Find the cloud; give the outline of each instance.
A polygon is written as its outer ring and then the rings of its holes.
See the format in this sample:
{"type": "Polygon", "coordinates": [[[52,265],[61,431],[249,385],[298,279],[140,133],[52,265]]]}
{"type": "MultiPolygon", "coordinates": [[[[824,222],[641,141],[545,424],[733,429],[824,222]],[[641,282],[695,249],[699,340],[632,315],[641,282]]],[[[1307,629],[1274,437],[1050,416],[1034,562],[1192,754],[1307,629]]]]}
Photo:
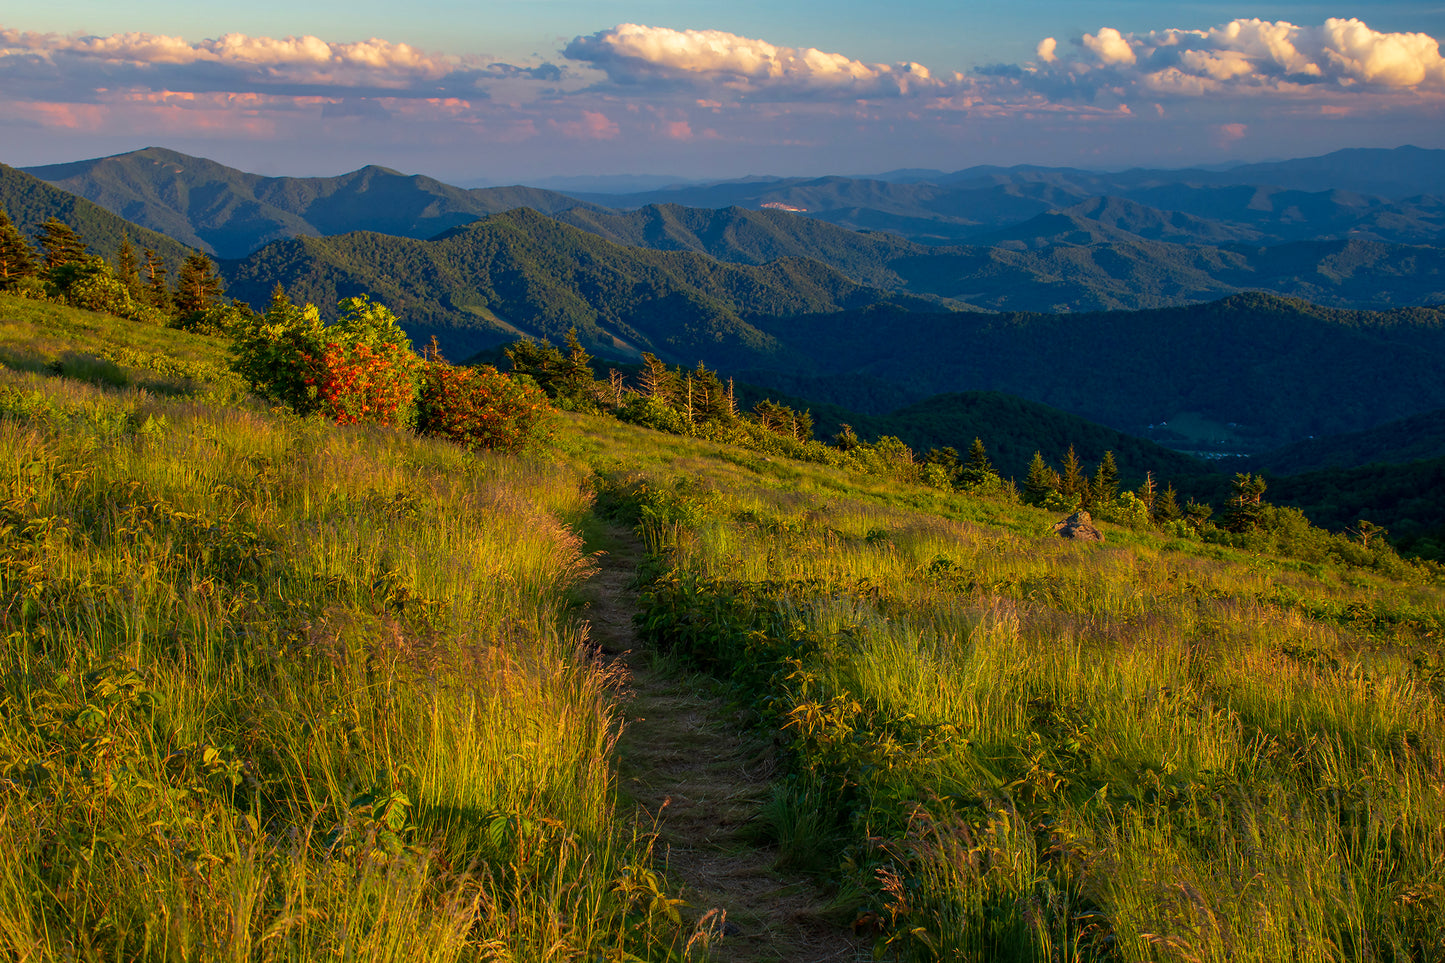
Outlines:
{"type": "Polygon", "coordinates": [[[563,53],[567,58],[589,64],[603,71],[614,84],[629,86],[659,83],[731,90],[737,94],[756,97],[839,98],[871,98],[898,97],[920,92],[941,93],[965,83],[961,74],[936,79],[926,67],[916,63],[872,64],[812,48],[785,47],[717,30],[677,30],[628,23],[571,41],[563,53]]]}
{"type": "Polygon", "coordinates": [[[352,95],[436,97],[439,93],[486,97],[484,87],[491,82],[516,81],[555,83],[563,77],[561,68],[553,64],[519,66],[422,51],[407,44],[375,38],[354,42],[329,42],[313,36],[274,38],[234,34],[193,42],[177,37],[143,33],[126,33],[107,36],[65,36],[0,28],[0,83],[8,90],[35,93],[48,89],[79,99],[84,90],[122,86],[204,92],[264,91],[305,96],[342,88],[352,95]]]}
{"type": "Polygon", "coordinates": [[[1081,41],[1083,46],[1092,52],[1099,61],[1105,64],[1135,64],[1136,56],[1131,45],[1116,28],[1102,28],[1097,35],[1084,34],[1081,41]]]}
{"type": "Polygon", "coordinates": [[[580,118],[571,120],[549,119],[548,124],[550,128],[568,139],[589,140],[609,140],[617,137],[621,131],[619,125],[604,114],[596,111],[583,111],[580,118]]]}
{"type": "Polygon", "coordinates": [[[1042,65],[1033,71],[1034,86],[1059,92],[1068,86],[1085,95],[1104,89],[1127,91],[1135,87],[1170,95],[1195,96],[1217,93],[1294,93],[1313,88],[1320,92],[1445,92],[1445,64],[1436,39],[1423,33],[1381,33],[1358,19],[1331,18],[1318,26],[1302,26],[1284,21],[1240,19],[1206,30],[1169,29],[1134,35],[1107,27],[1077,40],[1078,54],[1065,60],[1055,56],[1055,47],[1049,39],[1040,44],[1038,54],[1042,65]]]}

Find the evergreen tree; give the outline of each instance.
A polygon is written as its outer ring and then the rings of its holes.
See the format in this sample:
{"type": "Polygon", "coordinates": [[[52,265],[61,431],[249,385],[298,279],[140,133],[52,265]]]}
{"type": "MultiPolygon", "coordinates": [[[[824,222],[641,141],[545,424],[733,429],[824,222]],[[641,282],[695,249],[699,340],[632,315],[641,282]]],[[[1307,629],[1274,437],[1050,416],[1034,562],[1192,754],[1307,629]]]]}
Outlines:
{"type": "Polygon", "coordinates": [[[1059,491],[1059,476],[1045,461],[1040,452],[1036,451],[1029,466],[1024,486],[1024,501],[1028,504],[1036,506],[1044,505],[1049,495],[1059,491]]]}
{"type": "Polygon", "coordinates": [[[1093,504],[1100,505],[1107,505],[1113,502],[1118,496],[1118,471],[1113,451],[1106,451],[1097,468],[1090,484],[1090,492],[1093,504]]]}
{"type": "Polygon", "coordinates": [[[1081,464],[1077,456],[1073,445],[1070,446],[1064,460],[1058,490],[1068,500],[1083,502],[1087,500],[1088,493],[1088,483],[1085,478],[1081,464]]]}
{"type": "Polygon", "coordinates": [[[955,486],[959,483],[961,469],[957,450],[952,447],[931,448],[925,455],[923,462],[926,466],[937,466],[944,471],[951,486],[955,486]]]}
{"type": "Polygon", "coordinates": [[[121,244],[117,252],[114,273],[115,277],[125,288],[133,301],[140,303],[144,300],[138,263],[136,257],[136,253],[127,236],[123,236],[121,244]]]}
{"type": "Polygon", "coordinates": [[[1183,513],[1179,506],[1177,494],[1171,482],[1158,496],[1153,507],[1153,516],[1156,521],[1163,522],[1173,521],[1181,518],[1183,513]]]}
{"type": "Polygon", "coordinates": [[[1236,473],[1232,486],[1232,493],[1228,502],[1224,518],[1225,526],[1228,530],[1236,532],[1248,532],[1258,527],[1263,517],[1265,504],[1262,497],[1267,487],[1264,477],[1246,473],[1236,473]]]}
{"type": "Polygon", "coordinates": [[[967,461],[962,471],[962,483],[967,487],[973,487],[984,483],[992,476],[997,474],[989,458],[984,443],[976,436],[970,448],[967,461]]]}
{"type": "Polygon", "coordinates": [[[44,252],[44,267],[48,273],[62,266],[79,262],[85,254],[86,245],[72,228],[52,217],[41,225],[40,244],[44,252]]]}
{"type": "Polygon", "coordinates": [[[1155,507],[1159,497],[1156,485],[1151,472],[1146,472],[1146,476],[1134,494],[1150,513],[1151,518],[1155,517],[1155,507]]]}
{"type": "Polygon", "coordinates": [[[728,406],[726,396],[727,390],[715,372],[709,370],[700,362],[694,372],[687,377],[690,390],[692,420],[696,422],[718,422],[727,420],[728,406]]]}
{"type": "Polygon", "coordinates": [[[643,367],[639,377],[643,393],[649,398],[671,406],[678,398],[679,390],[679,381],[675,372],[666,364],[650,353],[644,352],[642,356],[643,367]]]}
{"type": "Polygon", "coordinates": [[[162,311],[170,311],[171,303],[167,280],[167,270],[161,257],[149,248],[142,252],[144,285],[142,301],[162,311]]]}
{"type": "Polygon", "coordinates": [[[209,257],[201,252],[194,252],[186,258],[177,276],[173,302],[176,313],[182,316],[200,313],[216,305],[220,300],[223,288],[223,283],[209,257]]]}
{"type": "Polygon", "coordinates": [[[565,395],[578,402],[590,401],[594,392],[595,376],[592,366],[592,358],[583,347],[578,336],[577,330],[574,325],[567,333],[566,338],[567,353],[561,364],[560,379],[565,395]]]}
{"type": "Polygon", "coordinates": [[[1184,511],[1184,519],[1197,530],[1202,530],[1209,520],[1213,513],[1213,507],[1206,503],[1201,503],[1191,499],[1186,504],[1184,511]]]}
{"type": "Polygon", "coordinates": [[[5,211],[0,208],[0,290],[8,290],[14,288],[21,280],[34,274],[35,266],[34,252],[26,238],[13,224],[5,211]]]}

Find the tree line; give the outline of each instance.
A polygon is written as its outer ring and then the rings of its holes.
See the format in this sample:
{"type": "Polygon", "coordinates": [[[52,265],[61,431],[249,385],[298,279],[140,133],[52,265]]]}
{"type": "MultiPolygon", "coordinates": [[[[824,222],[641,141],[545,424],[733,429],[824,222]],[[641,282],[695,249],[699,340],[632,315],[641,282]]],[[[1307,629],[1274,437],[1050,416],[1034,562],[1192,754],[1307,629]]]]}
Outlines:
{"type": "Polygon", "coordinates": [[[225,302],[223,282],[209,256],[197,250],[188,255],[171,280],[169,267],[160,255],[148,248],[139,251],[124,237],[112,262],[88,252],[88,246],[72,227],[53,217],[41,224],[35,245],[13,224],[7,212],[0,208],[0,291],[27,298],[57,302],[137,321],[194,330],[218,332],[233,325],[237,315],[252,313],[250,307],[239,301],[225,302]]]}

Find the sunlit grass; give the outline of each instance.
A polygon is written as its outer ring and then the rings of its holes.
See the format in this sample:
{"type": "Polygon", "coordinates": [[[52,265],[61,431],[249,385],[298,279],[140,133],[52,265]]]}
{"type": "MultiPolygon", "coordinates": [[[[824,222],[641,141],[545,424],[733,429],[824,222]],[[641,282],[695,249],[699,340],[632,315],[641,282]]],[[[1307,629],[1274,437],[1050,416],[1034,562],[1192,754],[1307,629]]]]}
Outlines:
{"type": "Polygon", "coordinates": [[[340,429],[226,401],[229,380],[218,345],[54,308],[1,302],[5,368],[0,368],[0,739],[0,953],[19,959],[526,960],[664,955],[673,942],[672,926],[637,910],[630,866],[648,861],[649,841],[615,805],[613,749],[619,730],[610,678],[586,653],[567,593],[592,567],[575,524],[590,508],[584,472],[549,458],[499,459],[381,429],[340,429]]]}
{"type": "MultiPolygon", "coordinates": [[[[704,464],[700,451],[684,469],[660,457],[612,481],[665,565],[649,598],[646,624],[660,644],[679,646],[768,706],[807,789],[792,793],[834,810],[831,820],[777,810],[791,852],[809,853],[821,874],[856,873],[873,888],[888,950],[909,959],[1066,960],[1388,960],[1445,959],[1445,823],[1441,702],[1441,587],[1249,554],[1141,532],[1085,546],[1048,537],[1049,515],[1015,505],[968,504],[968,499],[806,468],[784,477],[762,465],[704,464]],[[852,844],[810,844],[799,832],[829,838],[841,828],[852,844]]],[[[613,443],[643,450],[654,441],[640,434],[613,443]]],[[[587,424],[593,437],[617,431],[587,424]]]]}

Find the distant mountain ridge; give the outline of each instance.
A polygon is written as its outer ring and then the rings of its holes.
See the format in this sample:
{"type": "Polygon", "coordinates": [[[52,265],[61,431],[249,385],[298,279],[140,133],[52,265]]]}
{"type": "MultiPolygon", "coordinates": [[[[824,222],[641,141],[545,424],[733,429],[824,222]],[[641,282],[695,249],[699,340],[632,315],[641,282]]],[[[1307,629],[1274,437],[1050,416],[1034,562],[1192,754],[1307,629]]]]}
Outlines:
{"type": "Polygon", "coordinates": [[[437,336],[449,357],[464,358],[483,348],[521,336],[542,337],[559,344],[568,329],[576,326],[585,344],[612,357],[633,357],[650,350],[672,361],[694,363],[700,345],[707,345],[710,364],[737,364],[792,355],[790,350],[757,325],[760,320],[884,304],[901,311],[938,307],[935,302],[864,285],[812,259],[783,257],[758,266],[723,262],[693,251],[663,251],[623,246],[525,208],[491,216],[426,241],[361,232],[324,238],[297,238],[270,245],[245,259],[221,263],[233,293],[262,308],[278,281],[294,296],[329,310],[339,298],[367,292],[395,309],[415,340],[437,336]]]}
{"type": "MultiPolygon", "coordinates": [[[[128,154],[36,170],[188,243],[240,257],[265,240],[365,231],[422,239],[514,206],[528,206],[619,244],[660,250],[695,251],[730,263],[761,265],[782,257],[811,257],[861,283],[977,310],[1079,311],[1154,308],[1213,299],[1248,290],[1262,290],[1342,307],[1445,303],[1445,252],[1419,241],[1436,239],[1445,223],[1445,201],[1424,195],[1398,203],[1337,190],[1310,195],[1291,188],[1228,185],[1233,173],[1136,171],[1102,174],[1065,168],[977,168],[924,181],[925,171],[896,182],[850,178],[750,179],[659,192],[659,196],[740,201],[719,209],[655,203],[624,211],[600,207],[550,192],[514,187],[470,191],[372,166],[335,178],[265,178],[156,147],[128,154]],[[779,196],[810,210],[806,217],[761,205],[779,196]],[[939,231],[971,237],[968,244],[943,244],[939,231]],[[1118,190],[1147,198],[1151,203],[1105,192],[1118,190]],[[911,231],[931,243],[927,246],[901,236],[911,231]],[[1198,175],[1202,183],[1170,181],[1198,175]]],[[[1305,162],[1299,181],[1399,156],[1432,160],[1445,153],[1404,150],[1305,162]]],[[[1431,183],[1422,168],[1410,184],[1431,183]]]]}
{"type": "Polygon", "coordinates": [[[90,253],[112,258],[125,237],[138,251],[149,248],[160,255],[172,271],[176,270],[189,252],[186,246],[165,235],[134,224],[94,203],[51,185],[21,170],[0,164],[0,205],[19,229],[33,240],[38,237],[40,225],[51,217],[71,226],[88,246],[90,253]]]}
{"type": "Polygon", "coordinates": [[[416,238],[430,237],[483,216],[523,206],[551,214],[582,203],[559,193],[523,187],[460,189],[422,175],[405,175],[385,167],[369,166],[336,177],[265,177],[157,147],[109,157],[26,169],[28,173],[191,246],[223,258],[242,257],[272,241],[301,236],[321,236],[365,230],[416,238]]]}

